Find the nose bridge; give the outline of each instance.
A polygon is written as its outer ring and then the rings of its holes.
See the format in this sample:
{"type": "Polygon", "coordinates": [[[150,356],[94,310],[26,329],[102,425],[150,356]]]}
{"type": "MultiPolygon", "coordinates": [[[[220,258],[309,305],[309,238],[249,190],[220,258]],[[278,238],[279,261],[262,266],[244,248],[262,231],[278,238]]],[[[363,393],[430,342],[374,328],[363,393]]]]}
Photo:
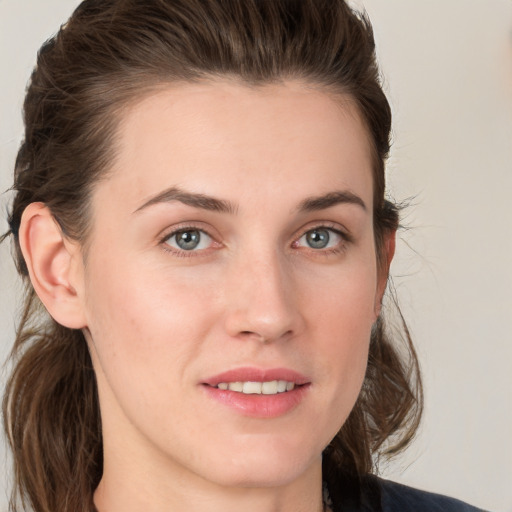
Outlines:
{"type": "Polygon", "coordinates": [[[252,336],[268,342],[275,340],[299,330],[301,317],[297,304],[293,276],[283,256],[275,248],[267,247],[256,250],[251,250],[239,255],[236,263],[233,267],[229,285],[226,326],[231,336],[252,336]]]}

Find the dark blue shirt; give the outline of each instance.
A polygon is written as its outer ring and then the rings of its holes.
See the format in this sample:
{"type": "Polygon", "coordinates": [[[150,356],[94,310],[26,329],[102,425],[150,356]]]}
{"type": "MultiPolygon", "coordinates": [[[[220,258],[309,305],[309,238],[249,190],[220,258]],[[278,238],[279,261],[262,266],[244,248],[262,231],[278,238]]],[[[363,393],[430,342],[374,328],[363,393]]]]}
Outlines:
{"type": "Polygon", "coordinates": [[[482,512],[482,510],[455,499],[438,494],[423,491],[392,482],[386,481],[381,481],[381,500],[383,512],[399,511],[430,512],[482,512]]]}
{"type": "Polygon", "coordinates": [[[332,505],[333,512],[487,512],[467,504],[459,500],[438,494],[423,491],[373,476],[369,476],[358,483],[358,488],[356,492],[337,492],[333,489],[329,489],[332,498],[337,494],[338,502],[334,499],[332,505]]]}

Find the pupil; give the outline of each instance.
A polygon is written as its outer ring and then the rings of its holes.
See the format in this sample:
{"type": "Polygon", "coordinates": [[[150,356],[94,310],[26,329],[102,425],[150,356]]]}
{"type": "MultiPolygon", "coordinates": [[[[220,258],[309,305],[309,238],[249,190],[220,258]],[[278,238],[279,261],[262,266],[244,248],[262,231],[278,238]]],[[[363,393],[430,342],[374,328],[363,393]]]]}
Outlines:
{"type": "Polygon", "coordinates": [[[320,249],[324,248],[328,245],[330,237],[328,230],[313,230],[307,234],[307,242],[309,246],[316,249],[320,249]]]}
{"type": "Polygon", "coordinates": [[[179,247],[184,250],[191,250],[195,248],[199,245],[200,239],[200,233],[196,229],[192,231],[184,231],[176,235],[176,242],[179,247]]]}

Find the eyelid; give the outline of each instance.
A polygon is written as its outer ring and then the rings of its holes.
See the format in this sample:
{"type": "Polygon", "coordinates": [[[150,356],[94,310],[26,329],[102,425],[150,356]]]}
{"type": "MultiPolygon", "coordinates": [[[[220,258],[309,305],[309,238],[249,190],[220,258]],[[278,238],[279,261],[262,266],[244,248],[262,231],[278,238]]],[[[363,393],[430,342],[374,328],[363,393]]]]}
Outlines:
{"type": "MultiPolygon", "coordinates": [[[[181,222],[165,229],[161,233],[158,237],[158,244],[166,251],[182,257],[198,256],[213,249],[221,247],[223,244],[217,240],[219,237],[213,234],[210,226],[205,226],[203,222],[192,221],[188,222],[181,222]],[[171,237],[179,233],[188,230],[196,230],[201,232],[208,236],[212,242],[210,247],[203,249],[186,251],[169,246],[166,242],[171,237]]],[[[299,240],[309,232],[320,229],[325,229],[333,232],[342,238],[343,242],[339,245],[344,246],[349,243],[353,242],[353,238],[346,228],[338,223],[330,221],[318,221],[302,227],[293,238],[292,247],[297,247],[299,240]]],[[[338,251],[344,247],[337,246],[323,249],[318,249],[310,248],[311,251],[318,253],[326,253],[338,251]]],[[[307,250],[309,248],[303,247],[307,250]]]]}
{"type": "Polygon", "coordinates": [[[293,236],[294,240],[297,240],[303,236],[307,233],[319,229],[326,229],[334,232],[338,234],[348,242],[353,242],[353,238],[348,229],[338,223],[330,221],[317,221],[306,225],[297,230],[296,235],[293,236]]]}
{"type": "Polygon", "coordinates": [[[191,221],[192,222],[182,222],[164,230],[161,233],[158,237],[158,245],[162,247],[162,249],[179,257],[183,257],[198,256],[207,252],[211,249],[220,247],[222,244],[218,242],[217,237],[212,234],[210,229],[206,228],[203,223],[191,221]],[[202,249],[188,251],[170,246],[167,242],[169,239],[179,233],[186,231],[198,231],[204,234],[210,238],[212,242],[211,242],[210,247],[202,249]]]}
{"type": "Polygon", "coordinates": [[[339,224],[331,221],[319,221],[301,228],[297,235],[294,238],[292,246],[296,248],[303,248],[306,250],[310,250],[316,253],[323,253],[336,252],[343,248],[348,244],[353,242],[353,237],[346,229],[339,224]],[[309,232],[324,229],[333,232],[342,239],[342,242],[335,247],[320,249],[309,248],[304,246],[298,246],[298,242],[309,232]]]}

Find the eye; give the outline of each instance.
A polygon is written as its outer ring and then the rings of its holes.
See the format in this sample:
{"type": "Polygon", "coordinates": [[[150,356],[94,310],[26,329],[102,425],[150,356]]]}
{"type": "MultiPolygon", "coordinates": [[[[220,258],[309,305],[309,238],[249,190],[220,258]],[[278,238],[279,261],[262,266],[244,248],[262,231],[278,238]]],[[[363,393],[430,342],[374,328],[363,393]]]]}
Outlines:
{"type": "Polygon", "coordinates": [[[306,246],[312,249],[318,250],[336,248],[343,240],[342,234],[330,228],[320,227],[307,231],[296,243],[297,246],[306,246]]]}
{"type": "Polygon", "coordinates": [[[192,251],[206,249],[212,244],[212,238],[202,230],[196,229],[183,229],[170,234],[164,240],[165,243],[172,248],[181,251],[192,251]]]}

